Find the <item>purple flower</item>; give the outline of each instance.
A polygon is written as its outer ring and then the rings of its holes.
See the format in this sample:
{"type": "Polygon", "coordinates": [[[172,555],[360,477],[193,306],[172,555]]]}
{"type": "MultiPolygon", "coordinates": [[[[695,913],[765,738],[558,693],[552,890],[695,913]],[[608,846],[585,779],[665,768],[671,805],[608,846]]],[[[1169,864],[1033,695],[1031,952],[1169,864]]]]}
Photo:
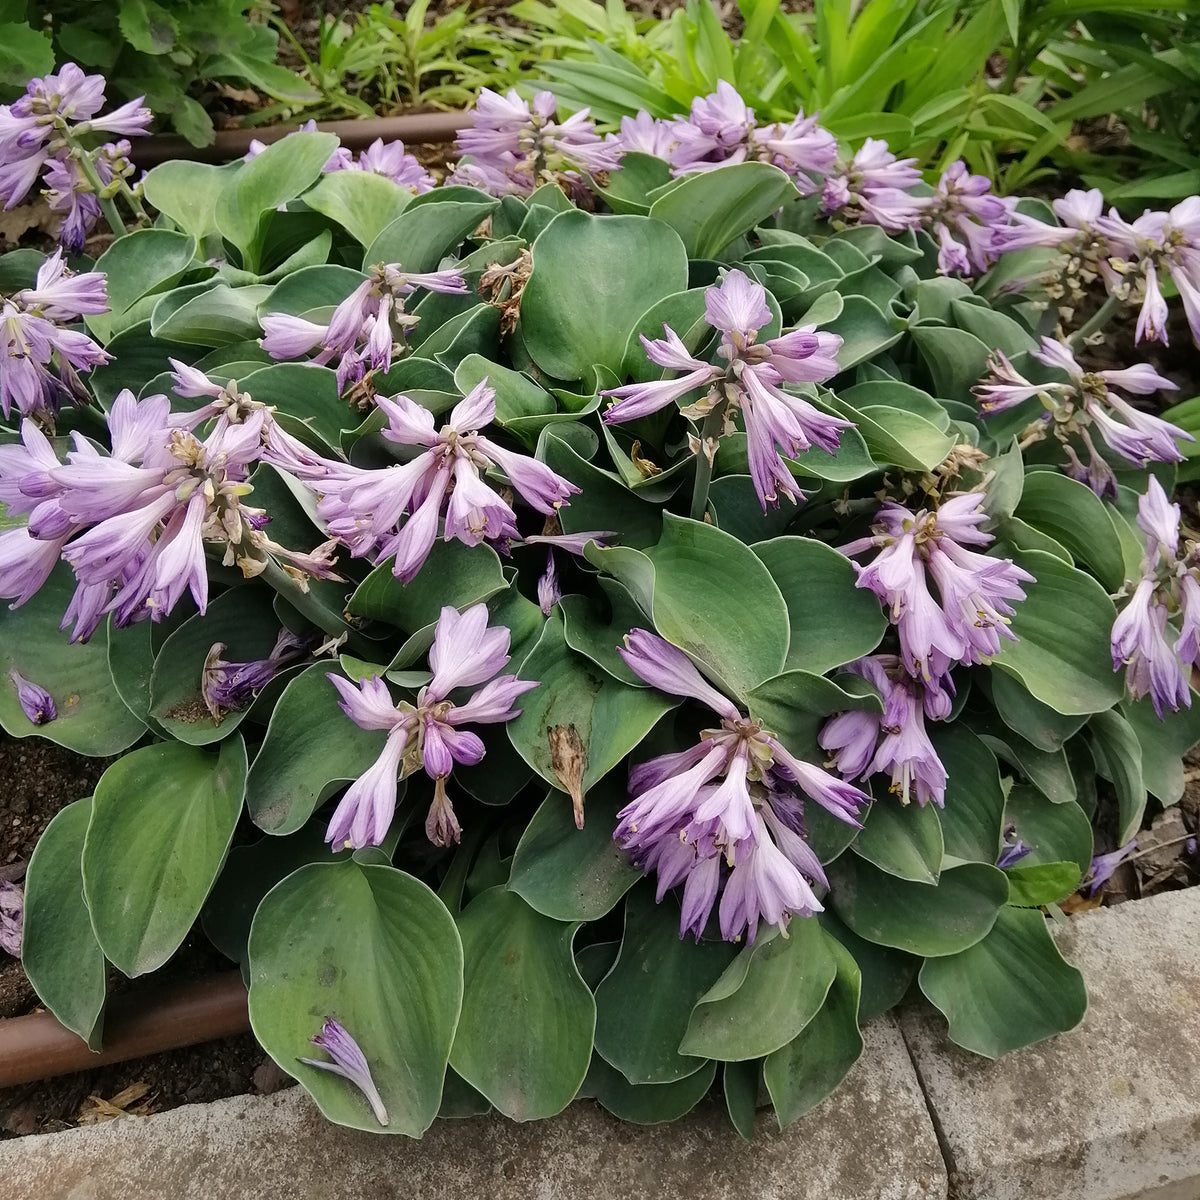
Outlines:
{"type": "Polygon", "coordinates": [[[148,617],[160,621],[188,591],[203,612],[209,595],[205,544],[216,543],[225,547],[225,565],[240,567],[246,578],[259,574],[273,558],[303,587],[308,576],[334,578],[332,541],[310,552],[289,551],[262,533],[263,513],[242,504],[251,489],[247,476],[269,445],[285,437],[268,407],[226,387],[210,404],[184,416],[172,416],[166,396],[151,396],[139,401],[127,390],[117,396],[108,417],[112,449],[106,456],[79,434],[63,465],[32,420],[23,422],[20,445],[0,446],[0,498],[14,514],[28,514],[28,527],[0,533],[0,595],[24,603],[44,584],[60,555],[73,567],[78,584],[62,625],[74,624],[73,641],[87,640],[107,612],[119,626],[148,617]],[[212,427],[203,439],[186,428],[212,420],[212,427]]]}
{"type": "Polygon", "coordinates": [[[1136,409],[1113,388],[1118,387],[1137,395],[1149,395],[1160,389],[1177,390],[1175,385],[1145,363],[1117,370],[1085,371],[1079,364],[1069,346],[1053,339],[1043,338],[1040,349],[1033,354],[1041,363],[1067,373],[1073,386],[1072,402],[1113,451],[1135,465],[1145,467],[1152,461],[1175,462],[1185,458],[1176,443],[1177,439],[1193,441],[1192,435],[1152,414],[1136,409]]]}
{"type": "Polygon", "coordinates": [[[983,176],[970,174],[964,162],[958,160],[945,170],[937,186],[926,219],[939,242],[938,264],[940,273],[968,275],[984,273],[999,256],[996,241],[997,232],[1007,225],[1014,203],[991,194],[991,180],[983,176]]]}
{"type": "Polygon", "coordinates": [[[1089,896],[1094,896],[1103,884],[1110,879],[1119,865],[1130,857],[1137,848],[1137,840],[1133,839],[1113,852],[1093,857],[1087,880],[1089,896]]]}
{"type": "Polygon", "coordinates": [[[661,123],[651,130],[647,114],[639,114],[639,125],[631,122],[628,141],[623,123],[621,140],[626,149],[638,149],[668,159],[676,175],[708,170],[749,160],[768,162],[791,175],[801,193],[807,196],[819,188],[818,179],[833,167],[837,152],[836,138],[817,124],[817,117],[799,112],[791,122],[757,127],[753,109],[749,108],[731,84],[720,80],[715,93],[694,99],[687,119],[661,123]]]}
{"type": "Polygon", "coordinates": [[[940,702],[944,692],[926,688],[908,675],[895,655],[875,655],[855,661],[844,668],[865,678],[876,687],[884,701],[884,714],[849,710],[828,720],[819,732],[818,743],[831,754],[831,763],[846,779],[866,779],[876,773],[891,775],[890,789],[906,806],[914,794],[920,806],[931,800],[939,807],[943,807],[947,773],[925,730],[925,718],[943,719],[949,712],[940,702]]]}
{"type": "Polygon", "coordinates": [[[1166,304],[1158,284],[1159,275],[1169,276],[1179,293],[1194,341],[1200,346],[1200,196],[1191,196],[1166,212],[1146,212],[1133,222],[1125,222],[1114,209],[1098,223],[1111,245],[1126,258],[1135,261],[1144,282],[1144,301],[1136,332],[1136,339],[1146,336],[1166,342],[1166,304]]]}
{"type": "Polygon", "coordinates": [[[665,160],[669,158],[674,144],[674,121],[654,119],[646,110],[641,110],[634,117],[626,116],[621,117],[620,133],[607,135],[606,141],[622,154],[635,152],[660,158],[665,160]]]}
{"type": "Polygon", "coordinates": [[[20,291],[6,299],[0,297],[0,359],[5,365],[0,374],[0,411],[7,418],[13,410],[51,424],[63,399],[85,404],[91,399],[78,374],[108,362],[112,357],[84,333],[61,327],[65,323],[108,310],[105,275],[98,273],[73,274],[66,269],[59,249],[40,266],[34,288],[20,291]]]}
{"type": "Polygon", "coordinates": [[[56,719],[58,714],[54,700],[46,689],[26,678],[14,668],[9,671],[9,676],[16,689],[19,703],[26,717],[35,725],[43,725],[56,719]]]}
{"type": "Polygon", "coordinates": [[[940,692],[953,664],[987,662],[1000,651],[1000,636],[1015,640],[1008,621],[1013,612],[1010,601],[1025,599],[1020,583],[1033,581],[1031,576],[1009,560],[993,558],[966,548],[987,545],[994,538],[977,527],[988,519],[981,507],[984,497],[975,492],[946,499],[936,511],[922,510],[916,513],[888,500],[878,512],[873,535],[841,548],[850,557],[876,547],[879,553],[867,567],[856,565],[858,586],[876,592],[899,634],[902,663],[910,675],[940,692]],[[937,587],[938,599],[930,591],[931,582],[937,587]]]}
{"type": "Polygon", "coordinates": [[[282,628],[271,652],[266,659],[230,663],[220,657],[226,648],[224,643],[215,643],[207,655],[202,669],[201,692],[203,700],[215,723],[219,723],[227,712],[241,710],[249,706],[257,695],[283,668],[307,655],[311,639],[282,628]]]}
{"type": "Polygon", "coordinates": [[[379,1125],[386,1127],[390,1121],[381,1096],[372,1078],[369,1066],[361,1049],[355,1040],[335,1018],[327,1017],[320,1033],[311,1039],[313,1044],[330,1055],[332,1062],[302,1057],[297,1060],[301,1063],[342,1076],[359,1088],[368,1102],[379,1125]]]}
{"type": "Polygon", "coordinates": [[[1004,830],[1004,843],[995,865],[1000,869],[1005,870],[1015,865],[1033,851],[1035,847],[1028,845],[1019,837],[1015,826],[1011,825],[1004,830]]]}
{"type": "Polygon", "coordinates": [[[622,150],[615,142],[605,141],[596,132],[586,107],[562,122],[555,121],[557,102],[551,92],[538,92],[531,103],[522,99],[514,88],[504,96],[483,87],[472,112],[472,126],[459,132],[456,145],[460,154],[468,157],[458,163],[448,182],[474,186],[495,195],[529,195],[541,183],[555,178],[556,173],[564,173],[569,180],[579,181],[578,172],[593,174],[618,169],[622,150]]]}
{"type": "MultiPolygon", "coordinates": [[[[101,216],[101,204],[77,159],[63,151],[46,161],[44,177],[48,207],[62,218],[57,235],[60,245],[70,253],[79,254],[83,252],[85,242],[101,216]]],[[[135,171],[129,157],[132,148],[128,140],[103,145],[90,155],[95,172],[104,185],[111,185],[116,180],[128,179],[135,171]]]]}
{"type": "Polygon", "coordinates": [[[24,903],[23,890],[16,884],[9,881],[0,881],[0,949],[14,958],[20,958],[23,929],[24,903]]]}
{"type": "Polygon", "coordinates": [[[897,159],[882,140],[868,138],[849,161],[839,164],[828,176],[822,194],[821,211],[824,216],[875,224],[894,232],[919,227],[934,202],[932,198],[914,196],[907,190],[920,182],[920,172],[915,168],[916,159],[897,159]]]}
{"type": "Polygon", "coordinates": [[[706,290],[706,320],[722,334],[718,356],[726,360],[725,368],[693,358],[676,333],[664,324],[664,339],[640,338],[651,363],[686,373],[673,379],[630,384],[600,393],[618,400],[603,416],[608,424],[631,420],[668,406],[699,387],[710,387],[705,397],[683,412],[685,416],[705,417],[720,404],[726,405],[726,431],[733,429],[728,414],[740,411],[746,431],[750,471],[764,511],[769,504],[777,506],[780,492],[795,504],[803,497],[784,461],[816,446],[830,453],[836,452],[841,431],[853,423],[823,413],[808,401],[783,390],[782,385],[825,380],[837,373],[836,355],[843,341],[839,336],[816,331],[816,326],[803,326],[759,345],[755,344],[760,328],[771,320],[763,287],[737,269],[728,271],[719,285],[706,290]]]}
{"type": "Polygon", "coordinates": [[[1143,578],[1114,622],[1111,638],[1111,649],[1114,672],[1126,665],[1126,687],[1135,699],[1149,695],[1160,720],[1166,707],[1174,711],[1191,705],[1190,691],[1182,662],[1167,637],[1168,609],[1159,594],[1153,578],[1143,578]]]}
{"type": "Polygon", "coordinates": [[[312,361],[322,366],[337,357],[337,379],[340,390],[362,379],[367,370],[388,371],[396,354],[406,352],[404,331],[417,321],[405,311],[405,300],[419,289],[450,294],[464,294],[468,287],[459,269],[448,269],[430,273],[403,272],[396,263],[373,265],[365,281],[337,306],[325,326],[286,314],[266,314],[261,322],[265,333],[260,345],[275,359],[294,359],[321,348],[312,361]]]}
{"type": "Polygon", "coordinates": [[[444,785],[456,762],[471,767],[484,757],[484,746],[478,736],[460,726],[508,722],[521,711],[513,706],[520,695],[540,685],[535,681],[521,681],[513,675],[496,675],[509,661],[510,632],[504,627],[489,628],[486,604],[477,604],[461,614],[451,607],[442,608],[428,660],[434,677],[418,694],[416,704],[394,705],[385,683],[377,675],[354,684],[331,673],[328,677],[340,694],[342,711],[363,729],[388,730],[386,744],[377,762],[347,790],[330,821],[325,840],[335,847],[377,845],[383,840],[394,814],[398,780],[422,767],[435,784],[435,796],[426,823],[427,836],[437,846],[459,841],[460,829],[444,785]],[[462,704],[449,701],[449,694],[460,687],[478,689],[462,704]]]}
{"type": "Polygon", "coordinates": [[[0,198],[9,209],[25,198],[48,161],[92,132],[108,132],[124,137],[146,134],[152,115],[138,97],[102,118],[95,117],[104,103],[105,80],[101,75],[88,76],[74,63],[66,63],[57,74],[29,80],[25,95],[7,106],[0,106],[0,198]]]}
{"type": "Polygon", "coordinates": [[[996,230],[994,242],[997,252],[1004,253],[1036,247],[1057,248],[1073,243],[1073,249],[1079,250],[1096,239],[1099,230],[1103,207],[1103,196],[1098,188],[1086,192],[1074,189],[1052,202],[1052,207],[1062,224],[1057,227],[1013,210],[1008,224],[996,230]]]}
{"type": "Polygon", "coordinates": [[[416,194],[422,194],[433,189],[435,181],[414,156],[406,152],[403,142],[396,139],[386,143],[381,139],[377,139],[361,153],[353,168],[377,174],[416,194]]]}
{"type": "Polygon", "coordinates": [[[438,431],[432,413],[403,395],[377,401],[389,419],[382,436],[399,445],[421,447],[423,451],[404,465],[377,470],[350,469],[346,477],[321,483],[318,510],[333,535],[343,541],[355,556],[395,557],[394,572],[406,584],[416,576],[433,546],[443,512],[442,535],[445,541],[456,539],[468,545],[518,538],[515,515],[509,504],[481,478],[485,470],[500,469],[515,492],[540,513],[551,514],[580,490],[533,458],[502,448],[479,431],[495,418],[495,394],[484,379],[452,410],[448,422],[438,431]],[[405,513],[408,519],[395,530],[405,513]]]}
{"type": "Polygon", "coordinates": [[[791,915],[807,916],[822,909],[811,884],[828,885],[818,858],[801,836],[804,802],[809,798],[843,821],[857,825],[857,810],[870,799],[858,789],[791,755],[779,740],[708,683],[684,653],[647,630],[634,629],[618,652],[640,679],[664,692],[697,700],[721,716],[720,728],[704,730],[699,743],[682,752],[663,755],[632,768],[629,779],[630,802],[620,811],[614,837],[638,867],[658,874],[658,897],[675,884],[684,883],[681,936],[690,931],[699,940],[725,881],[719,912],[721,932],[725,939],[754,941],[760,918],[784,928],[791,915]]]}

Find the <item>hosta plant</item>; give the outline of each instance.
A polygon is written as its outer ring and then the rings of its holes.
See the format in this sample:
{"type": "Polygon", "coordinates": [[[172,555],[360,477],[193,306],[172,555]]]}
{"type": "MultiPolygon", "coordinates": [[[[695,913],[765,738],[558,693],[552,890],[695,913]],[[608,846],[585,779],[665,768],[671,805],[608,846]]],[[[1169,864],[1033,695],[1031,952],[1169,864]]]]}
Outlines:
{"type": "MultiPolygon", "coordinates": [[[[717,1086],[746,1136],[762,1100],[783,1125],[820,1104],[861,1054],[860,1026],[917,988],[946,1015],[951,1040],[990,1057],[1074,1026],[1085,1011],[1082,979],[1057,951],[1045,916],[1086,882],[1096,886],[1140,828],[1149,797],[1168,805],[1182,794],[1181,754],[1198,737],[1184,668],[1198,652],[1195,553],[1168,498],[1181,433],[1143,405],[1166,381],[1146,364],[1103,365],[1043,284],[1076,229],[1037,204],[1018,207],[957,166],[931,192],[880,143],[843,147],[809,119],[759,126],[728,90],[703,101],[685,130],[638,117],[618,140],[602,141],[582,115],[559,122],[552,100],[485,95],[452,181],[427,191],[339,162],[331,135],[298,132],[239,165],[163,164],[139,188],[155,224],[120,235],[97,261],[20,251],[0,259],[5,430],[0,448],[0,723],[116,762],[48,827],[28,869],[22,957],[41,999],[70,1029],[100,1046],[109,967],[139,977],[170,960],[196,922],[245,973],[255,1036],[336,1122],[418,1136],[439,1113],[548,1117],[583,1096],[634,1122],[672,1120],[717,1086]]],[[[1185,292],[1196,233],[1182,215],[1154,262],[1185,292]]]]}

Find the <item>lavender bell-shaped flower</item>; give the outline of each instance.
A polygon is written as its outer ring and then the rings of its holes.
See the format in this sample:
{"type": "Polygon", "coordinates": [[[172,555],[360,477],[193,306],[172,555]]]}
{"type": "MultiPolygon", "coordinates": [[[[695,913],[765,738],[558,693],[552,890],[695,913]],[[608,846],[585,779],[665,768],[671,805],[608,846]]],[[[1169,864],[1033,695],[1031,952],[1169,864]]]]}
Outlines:
{"type": "Polygon", "coordinates": [[[221,657],[226,648],[225,643],[215,643],[207,655],[202,669],[201,696],[215,723],[219,724],[227,712],[245,709],[266,685],[285,667],[306,656],[312,639],[282,628],[270,654],[264,659],[241,662],[228,662],[221,657]]]}
{"type": "Polygon", "coordinates": [[[913,196],[908,189],[920,182],[920,173],[913,158],[900,160],[889,151],[886,142],[868,137],[861,148],[849,159],[829,174],[822,191],[821,212],[823,216],[875,224],[894,232],[919,227],[934,203],[933,198],[913,196]]]}
{"type": "Polygon", "coordinates": [[[569,182],[580,183],[579,172],[595,174],[618,169],[622,152],[620,144],[600,138],[585,107],[561,123],[556,120],[557,102],[552,93],[539,91],[529,103],[513,89],[504,95],[482,88],[471,115],[472,125],[459,133],[455,146],[465,158],[457,164],[448,182],[466,184],[496,195],[530,195],[539,184],[562,174],[569,182]]]}
{"type": "Polygon", "coordinates": [[[1000,257],[996,242],[997,232],[1007,225],[1014,202],[991,194],[991,181],[984,176],[970,174],[964,162],[958,161],[950,165],[940,179],[925,218],[939,244],[938,267],[940,273],[965,275],[982,274],[1000,257]]]}
{"type": "MultiPolygon", "coordinates": [[[[664,339],[640,338],[651,363],[686,373],[676,378],[631,384],[601,392],[618,400],[603,416],[607,423],[619,423],[656,412],[702,386],[710,390],[683,414],[704,418],[724,404],[724,432],[732,432],[731,412],[740,412],[745,426],[750,472],[763,509],[778,504],[780,493],[795,504],[803,497],[784,461],[816,446],[832,454],[837,448],[841,431],[853,423],[824,413],[807,400],[783,390],[786,383],[819,382],[837,373],[836,355],[843,339],[806,325],[757,345],[758,333],[771,319],[764,288],[737,269],[728,271],[720,284],[706,290],[706,320],[722,334],[718,355],[727,365],[715,365],[693,358],[676,333],[664,324],[664,339]]],[[[716,446],[703,446],[710,458],[716,446]]]]}
{"type": "Polygon", "coordinates": [[[24,907],[24,897],[22,889],[15,883],[5,880],[0,880],[0,949],[14,958],[20,959],[23,929],[24,907]]]}
{"type": "Polygon", "coordinates": [[[1140,271],[1144,288],[1144,299],[1136,330],[1136,341],[1148,336],[1166,342],[1166,302],[1159,285],[1159,277],[1170,278],[1178,292],[1194,341],[1200,346],[1200,196],[1190,196],[1166,212],[1147,212],[1132,222],[1125,222],[1114,209],[1097,223],[1112,247],[1140,271]]]}
{"type": "Polygon", "coordinates": [[[1181,562],[1178,557],[1180,505],[1170,503],[1158,480],[1151,476],[1146,494],[1140,498],[1137,522],[1147,539],[1141,578],[1112,626],[1111,649],[1114,672],[1126,667],[1126,688],[1136,700],[1149,695],[1157,715],[1191,706],[1190,670],[1200,659],[1200,586],[1193,547],[1181,562]],[[1182,611],[1181,631],[1175,637],[1168,622],[1174,607],[1182,611]]]}
{"type": "Polygon", "coordinates": [[[1088,896],[1095,896],[1100,887],[1110,879],[1120,864],[1130,858],[1136,850],[1138,844],[1135,838],[1113,852],[1093,857],[1085,883],[1088,888],[1088,896]]]}
{"type": "Polygon", "coordinates": [[[472,767],[484,758],[485,748],[480,738],[461,725],[506,723],[521,712],[513,706],[519,696],[540,685],[535,681],[521,681],[513,675],[497,675],[509,661],[510,631],[504,627],[489,628],[487,606],[479,603],[460,614],[452,607],[442,608],[428,660],[434,677],[418,694],[415,706],[407,702],[395,705],[383,680],[377,676],[361,679],[357,685],[332,673],[328,676],[341,697],[341,709],[361,728],[388,731],[385,747],[377,761],[345,793],[330,822],[325,840],[335,847],[377,845],[383,840],[395,812],[398,779],[422,768],[435,784],[435,797],[426,820],[426,834],[435,845],[444,846],[459,840],[460,828],[444,785],[456,763],[472,767]],[[448,695],[458,688],[478,688],[463,704],[450,702],[448,695]]]}
{"type": "Polygon", "coordinates": [[[0,300],[0,412],[7,418],[13,409],[50,426],[63,399],[85,404],[91,400],[77,373],[109,362],[112,357],[86,334],[62,326],[85,316],[109,311],[105,275],[95,272],[76,274],[67,269],[59,249],[40,266],[34,287],[0,300]]]}
{"type": "Polygon", "coordinates": [[[28,81],[25,94],[10,105],[0,106],[0,200],[8,210],[22,201],[35,184],[39,174],[68,143],[64,138],[79,139],[95,132],[108,132],[123,138],[147,134],[152,115],[139,96],[102,117],[96,117],[105,100],[105,78],[100,75],[87,75],[75,63],[66,63],[58,73],[28,81]]]}
{"type": "Polygon", "coordinates": [[[386,1127],[389,1122],[388,1114],[380,1094],[373,1080],[366,1058],[358,1044],[343,1026],[332,1016],[325,1020],[321,1032],[311,1039],[313,1044],[328,1053],[333,1061],[328,1061],[302,1057],[297,1060],[307,1065],[342,1076],[358,1087],[368,1102],[379,1125],[386,1127]]]}
{"type": "Polygon", "coordinates": [[[851,558],[873,548],[880,551],[868,566],[856,565],[858,587],[871,589],[880,598],[899,634],[902,663],[909,674],[937,692],[950,686],[950,667],[957,663],[984,663],[1000,652],[1000,637],[1016,640],[1007,620],[1014,613],[1010,601],[1025,599],[1021,583],[1034,581],[1032,576],[1009,560],[990,557],[967,548],[988,545],[994,538],[977,527],[987,520],[981,493],[969,493],[944,500],[936,511],[922,509],[916,513],[888,500],[878,512],[873,534],[841,548],[851,558]],[[937,599],[930,588],[931,582],[937,587],[937,599]]]}
{"type": "Polygon", "coordinates": [[[884,702],[883,714],[851,710],[832,717],[821,729],[817,742],[831,754],[831,763],[845,779],[866,779],[878,772],[891,777],[890,789],[906,806],[914,796],[921,807],[930,801],[942,808],[948,775],[925,729],[925,718],[941,719],[948,715],[948,694],[943,690],[932,690],[908,675],[896,655],[873,655],[847,665],[844,669],[863,677],[878,690],[884,702]]]}
{"type": "Polygon", "coordinates": [[[696,746],[633,766],[629,780],[630,801],[620,812],[614,838],[637,865],[658,875],[658,899],[679,882],[684,884],[681,933],[700,937],[721,892],[719,923],[724,939],[754,941],[761,918],[784,929],[792,915],[808,916],[822,909],[812,885],[828,886],[818,858],[801,836],[804,803],[811,799],[841,820],[857,825],[857,810],[870,799],[859,789],[792,755],[772,733],[741,713],[736,705],[706,681],[686,654],[647,630],[634,629],[618,652],[638,677],[663,692],[697,700],[721,717],[720,728],[705,730],[696,746]]]}
{"type": "Polygon", "coordinates": [[[349,468],[344,478],[321,482],[318,510],[332,534],[346,543],[355,556],[395,557],[394,574],[406,584],[416,576],[436,541],[441,516],[443,541],[458,540],[469,546],[519,537],[513,508],[481,477],[493,468],[503,472],[514,491],[535,510],[550,516],[580,490],[539,461],[502,447],[481,432],[495,417],[495,394],[484,379],[456,405],[439,431],[431,412],[403,395],[377,401],[389,420],[382,437],[399,445],[417,447],[422,451],[404,465],[375,470],[349,468]]]}
{"type": "Polygon", "coordinates": [[[362,379],[367,370],[387,371],[404,345],[404,331],[418,320],[404,310],[407,298],[420,289],[447,294],[464,294],[468,287],[460,270],[452,268],[429,273],[402,272],[398,264],[379,263],[370,268],[367,279],[337,306],[325,325],[287,314],[268,314],[263,317],[262,348],[275,359],[295,359],[320,349],[311,361],[320,366],[337,359],[337,379],[339,390],[362,379]]]}
{"type": "Polygon", "coordinates": [[[10,679],[16,689],[18,701],[26,717],[35,725],[43,725],[55,720],[58,714],[54,699],[46,689],[25,677],[14,668],[9,671],[10,679]]]}

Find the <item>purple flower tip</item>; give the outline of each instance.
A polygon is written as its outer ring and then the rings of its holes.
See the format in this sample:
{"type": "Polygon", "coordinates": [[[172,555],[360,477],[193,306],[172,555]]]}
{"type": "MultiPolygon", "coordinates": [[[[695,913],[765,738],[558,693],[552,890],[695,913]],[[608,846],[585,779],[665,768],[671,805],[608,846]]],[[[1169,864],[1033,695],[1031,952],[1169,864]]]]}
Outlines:
{"type": "Polygon", "coordinates": [[[362,1091],[380,1125],[386,1127],[390,1121],[381,1096],[373,1081],[365,1056],[356,1041],[336,1019],[329,1017],[325,1021],[320,1033],[311,1039],[313,1044],[326,1051],[334,1061],[330,1062],[308,1058],[299,1058],[298,1062],[345,1077],[362,1091]]]}
{"type": "Polygon", "coordinates": [[[24,677],[14,668],[9,671],[10,678],[16,688],[19,702],[24,713],[34,725],[44,725],[56,719],[58,714],[55,703],[48,691],[24,677]]]}

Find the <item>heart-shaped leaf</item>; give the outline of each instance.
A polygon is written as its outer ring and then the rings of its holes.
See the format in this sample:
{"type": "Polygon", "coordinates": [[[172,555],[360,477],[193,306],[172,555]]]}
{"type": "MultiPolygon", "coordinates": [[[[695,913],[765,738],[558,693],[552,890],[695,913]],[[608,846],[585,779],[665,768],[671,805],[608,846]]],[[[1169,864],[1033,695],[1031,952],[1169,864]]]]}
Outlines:
{"type": "Polygon", "coordinates": [[[353,1128],[419,1137],[438,1114],[448,1057],[462,1001],[463,950],[452,917],[429,887],[391,866],[360,863],[351,859],[336,863],[313,863],[294,872],[268,892],[255,915],[249,940],[251,1026],[258,1041],[287,1073],[299,1078],[328,1119],[353,1128]],[[300,1058],[323,1058],[311,1042],[329,1016],[337,1019],[361,1048],[388,1114],[389,1124],[382,1130],[361,1093],[346,1078],[300,1063],[300,1058]]]}

